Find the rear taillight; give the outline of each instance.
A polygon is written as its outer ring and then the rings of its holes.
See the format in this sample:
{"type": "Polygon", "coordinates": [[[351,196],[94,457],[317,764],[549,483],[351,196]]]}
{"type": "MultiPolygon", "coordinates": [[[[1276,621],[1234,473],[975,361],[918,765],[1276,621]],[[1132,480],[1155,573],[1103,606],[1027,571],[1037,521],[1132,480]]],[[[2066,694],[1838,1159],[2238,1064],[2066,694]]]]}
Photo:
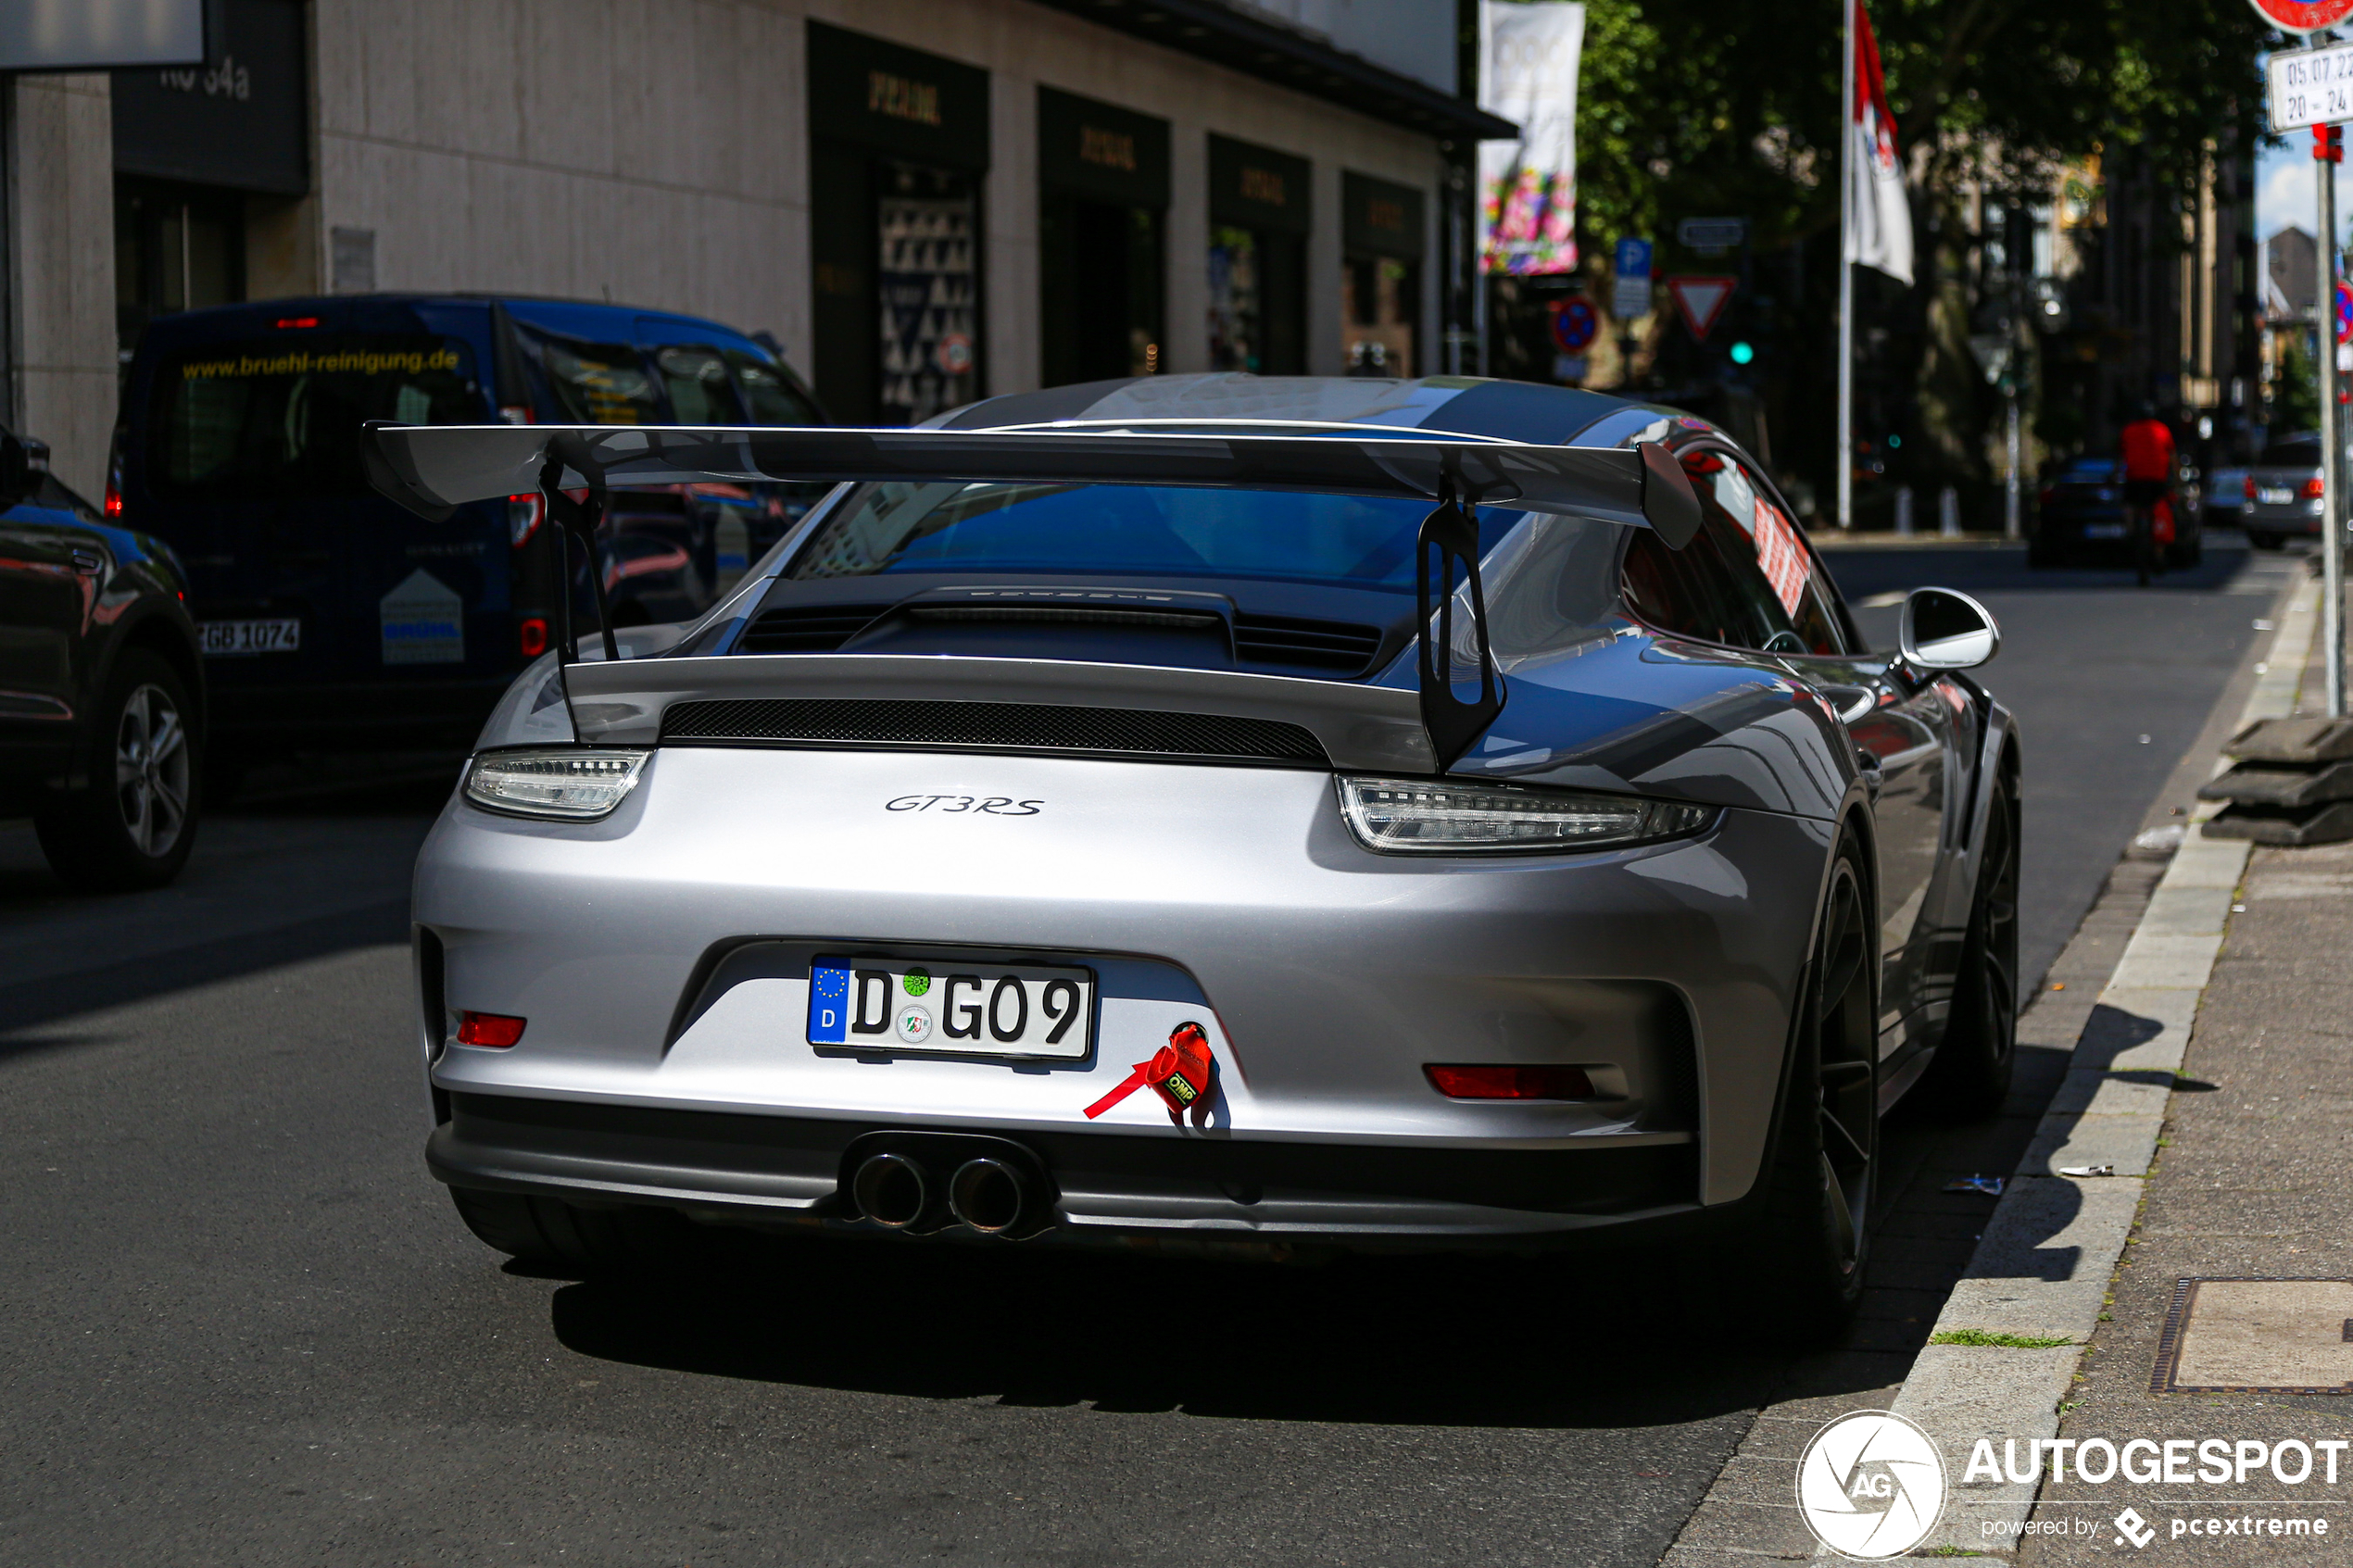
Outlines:
{"type": "Polygon", "coordinates": [[[2324,483],[2322,477],[2317,475],[2307,480],[2302,488],[2302,495],[2307,498],[2319,499],[2324,495],[2324,483]]]}
{"type": "Polygon", "coordinates": [[[497,1048],[510,1047],[520,1042],[527,1023],[524,1018],[470,1011],[461,1011],[457,1038],[459,1043],[469,1046],[497,1048]]]}
{"type": "Polygon", "coordinates": [[[314,317],[280,318],[275,320],[275,327],[280,330],[305,330],[317,328],[319,324],[319,318],[314,317]]]}
{"type": "Polygon", "coordinates": [[[549,640],[547,621],[543,618],[528,617],[521,621],[518,627],[519,651],[525,659],[536,659],[547,651],[549,640]]]}
{"type": "Polygon", "coordinates": [[[545,498],[537,495],[515,495],[508,498],[510,540],[513,546],[522,547],[537,530],[545,517],[545,498]]]}
{"type": "Polygon", "coordinates": [[[1451,1098],[1501,1100],[1570,1100],[1594,1098],[1595,1091],[1587,1072],[1577,1067],[1540,1065],[1428,1065],[1424,1070],[1432,1085],[1451,1098]]]}
{"type": "Polygon", "coordinates": [[[123,512],[123,503],[118,481],[113,475],[109,473],[104,489],[102,504],[104,516],[109,520],[121,518],[123,512]]]}
{"type": "Polygon", "coordinates": [[[2252,500],[2256,498],[2258,492],[2258,488],[2253,477],[2249,476],[2243,479],[2243,493],[2246,499],[2252,500]]]}

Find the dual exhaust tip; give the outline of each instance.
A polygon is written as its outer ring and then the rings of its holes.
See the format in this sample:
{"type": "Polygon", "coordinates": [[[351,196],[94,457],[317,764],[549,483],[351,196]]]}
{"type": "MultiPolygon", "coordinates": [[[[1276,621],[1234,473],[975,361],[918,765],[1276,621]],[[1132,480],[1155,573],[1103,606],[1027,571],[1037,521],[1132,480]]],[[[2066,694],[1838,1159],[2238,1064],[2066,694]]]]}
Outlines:
{"type": "Polygon", "coordinates": [[[884,1151],[866,1158],[854,1170],[850,1195],[861,1215],[887,1230],[910,1231],[938,1223],[940,1209],[977,1234],[994,1236],[1013,1235],[1034,1214],[1038,1194],[1038,1183],[1014,1162],[985,1154],[965,1160],[942,1180],[934,1169],[908,1154],[884,1151]]]}

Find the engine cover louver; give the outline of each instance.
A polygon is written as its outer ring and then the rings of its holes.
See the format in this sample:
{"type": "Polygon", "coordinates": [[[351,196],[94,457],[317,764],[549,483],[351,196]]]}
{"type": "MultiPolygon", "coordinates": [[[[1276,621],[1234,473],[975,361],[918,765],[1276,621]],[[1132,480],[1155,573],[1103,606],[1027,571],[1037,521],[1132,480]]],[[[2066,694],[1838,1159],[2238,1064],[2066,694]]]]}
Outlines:
{"type": "Polygon", "coordinates": [[[676,702],[662,714],[662,745],[766,745],[794,746],[867,746],[896,749],[1036,753],[1319,768],[1331,764],[1313,732],[1291,723],[1224,715],[1017,703],[879,699],[724,699],[676,702]]]}
{"type": "Polygon", "coordinates": [[[1353,675],[1364,674],[1381,643],[1381,631],[1375,626],[1315,620],[1238,614],[1233,624],[1237,658],[1241,663],[1297,667],[1353,675]]]}
{"type": "Polygon", "coordinates": [[[847,605],[819,604],[778,607],[763,610],[742,633],[736,651],[747,654],[835,652],[840,645],[893,607],[887,605],[847,605]]]}

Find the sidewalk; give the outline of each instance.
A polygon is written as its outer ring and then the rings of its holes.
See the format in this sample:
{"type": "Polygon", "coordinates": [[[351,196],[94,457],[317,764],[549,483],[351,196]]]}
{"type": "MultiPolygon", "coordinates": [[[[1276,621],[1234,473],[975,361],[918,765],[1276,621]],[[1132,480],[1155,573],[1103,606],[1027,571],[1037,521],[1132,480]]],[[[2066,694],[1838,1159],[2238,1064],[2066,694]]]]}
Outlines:
{"type": "MultiPolygon", "coordinates": [[[[2345,1180],[2353,1136],[2353,845],[2307,849],[2256,848],[2249,859],[2167,1109],[2158,1155],[2105,1311],[2061,1411],[2061,1439],[2228,1441],[2233,1459],[2288,1439],[2300,1446],[2353,1436],[2353,1399],[2297,1388],[2353,1388],[2353,1283],[2182,1285],[2184,1280],[2353,1282],[2353,1186],[2345,1180]]],[[[2262,1460],[2226,1484],[2098,1484],[2045,1478],[2032,1517],[2056,1535],[2028,1536],[2018,1551],[2023,1565],[2134,1559],[2147,1549],[2194,1562],[2343,1562],[2353,1560],[2353,1455],[2339,1449],[2335,1485],[2326,1483],[2324,1451],[2306,1481],[2287,1483],[2299,1467],[2294,1449],[2276,1475],[2262,1460]],[[2112,1521],[2130,1506],[2157,1532],[2146,1549],[2129,1544],[2112,1521]],[[2273,1536],[2272,1519],[2328,1522],[2328,1535],[2273,1536]]],[[[2317,662],[2307,668],[2297,711],[2312,711],[2322,681],[2317,662]]]]}

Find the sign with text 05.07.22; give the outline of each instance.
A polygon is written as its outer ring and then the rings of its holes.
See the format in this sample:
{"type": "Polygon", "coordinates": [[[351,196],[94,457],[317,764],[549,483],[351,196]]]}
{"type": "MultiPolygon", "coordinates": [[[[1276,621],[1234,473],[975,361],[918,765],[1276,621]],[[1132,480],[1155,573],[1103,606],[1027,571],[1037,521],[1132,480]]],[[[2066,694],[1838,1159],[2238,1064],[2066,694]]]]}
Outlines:
{"type": "Polygon", "coordinates": [[[2353,120],[2353,44],[2317,49],[2281,51],[2271,56],[2267,64],[2267,105],[2271,130],[2276,133],[2320,124],[2353,120]]]}

